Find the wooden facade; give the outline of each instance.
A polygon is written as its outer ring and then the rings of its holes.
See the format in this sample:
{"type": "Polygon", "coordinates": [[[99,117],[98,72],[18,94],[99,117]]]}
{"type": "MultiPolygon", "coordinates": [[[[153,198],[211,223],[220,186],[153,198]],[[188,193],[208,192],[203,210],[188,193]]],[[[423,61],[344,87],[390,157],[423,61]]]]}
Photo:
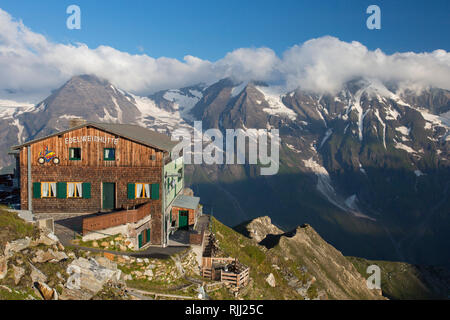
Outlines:
{"type": "MultiPolygon", "coordinates": [[[[60,161],[58,166],[63,167],[67,166],[74,167],[155,167],[161,168],[163,164],[163,151],[140,144],[127,139],[98,129],[98,128],[86,126],[57,136],[53,136],[36,142],[31,145],[31,152],[32,166],[41,165],[37,162],[41,152],[45,152],[47,147],[49,151],[53,151],[60,161]],[[116,159],[113,161],[103,159],[103,154],[104,148],[115,148],[116,152],[116,159]],[[81,147],[81,160],[70,160],[69,155],[69,148],[76,148],[81,147]]],[[[27,165],[26,147],[21,149],[20,163],[21,167],[27,165]]],[[[51,161],[42,166],[53,167],[53,163],[51,161]]]]}
{"type": "Polygon", "coordinates": [[[83,213],[93,213],[115,209],[131,209],[141,204],[147,203],[152,216],[151,225],[151,244],[162,244],[163,230],[163,169],[165,163],[169,157],[169,152],[135,141],[124,136],[120,136],[87,124],[86,125],[22,145],[15,149],[19,149],[21,208],[25,210],[29,209],[29,196],[32,196],[32,211],[36,213],[66,212],[83,213]],[[28,195],[28,147],[31,152],[31,171],[32,195],[28,195]],[[137,194],[137,190],[145,189],[142,196],[137,194]],[[71,197],[78,192],[80,192],[81,197],[71,197]],[[73,148],[79,148],[74,154],[73,148]],[[73,192],[74,188],[81,191],[73,192]],[[113,152],[115,157],[110,158],[113,152]],[[107,201],[109,206],[104,206],[107,201]]]}

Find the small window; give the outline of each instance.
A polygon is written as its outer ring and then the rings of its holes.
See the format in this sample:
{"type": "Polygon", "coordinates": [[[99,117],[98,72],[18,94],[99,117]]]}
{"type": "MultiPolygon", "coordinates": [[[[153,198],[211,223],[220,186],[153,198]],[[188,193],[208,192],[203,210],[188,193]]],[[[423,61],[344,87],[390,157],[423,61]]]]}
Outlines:
{"type": "Polygon", "coordinates": [[[115,159],[115,149],[113,148],[104,148],[104,160],[107,161],[114,161],[115,159]]]}
{"type": "Polygon", "coordinates": [[[56,197],[56,182],[42,182],[41,185],[41,197],[44,198],[52,198],[56,197]]]}
{"type": "Polygon", "coordinates": [[[81,148],[69,148],[69,160],[81,160],[81,148]]]}
{"type": "Polygon", "coordinates": [[[67,185],[67,197],[70,198],[81,198],[82,196],[82,183],[80,182],[68,182],[67,185]]]}
{"type": "Polygon", "coordinates": [[[135,188],[135,197],[136,199],[141,198],[150,198],[150,185],[148,184],[140,183],[136,183],[135,188]]]}

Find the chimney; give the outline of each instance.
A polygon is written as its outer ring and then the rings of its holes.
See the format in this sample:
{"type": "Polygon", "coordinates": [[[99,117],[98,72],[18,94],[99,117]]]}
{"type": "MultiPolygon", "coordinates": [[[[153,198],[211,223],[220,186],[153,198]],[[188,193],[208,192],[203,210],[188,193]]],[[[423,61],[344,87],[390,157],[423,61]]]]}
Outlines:
{"type": "Polygon", "coordinates": [[[71,128],[75,127],[80,126],[86,123],[86,120],[81,118],[73,118],[69,120],[69,128],[71,128]]]}

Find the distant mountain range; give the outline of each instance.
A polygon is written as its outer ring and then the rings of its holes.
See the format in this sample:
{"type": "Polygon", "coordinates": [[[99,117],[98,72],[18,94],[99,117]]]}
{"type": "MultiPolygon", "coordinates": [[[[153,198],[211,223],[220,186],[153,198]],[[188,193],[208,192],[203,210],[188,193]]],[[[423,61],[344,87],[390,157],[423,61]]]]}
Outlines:
{"type": "Polygon", "coordinates": [[[260,176],[256,165],[188,165],[187,180],[206,206],[213,209],[213,214],[228,225],[235,225],[262,215],[269,215],[275,224],[287,230],[303,223],[310,223],[322,236],[345,254],[374,259],[398,260],[431,265],[450,265],[450,196],[450,162],[449,151],[450,129],[450,91],[437,88],[430,88],[419,91],[401,88],[367,79],[353,79],[338,94],[321,94],[300,90],[286,92],[280,87],[258,82],[236,83],[230,79],[224,79],[212,84],[165,90],[146,97],[140,97],[126,92],[101,79],[91,75],[75,76],[36,106],[21,106],[11,101],[1,103],[0,116],[0,167],[11,163],[12,158],[5,153],[11,145],[67,128],[70,119],[79,117],[94,121],[134,123],[169,134],[179,127],[191,129],[193,120],[202,120],[204,130],[210,128],[279,129],[281,137],[279,174],[272,176],[260,176]]]}

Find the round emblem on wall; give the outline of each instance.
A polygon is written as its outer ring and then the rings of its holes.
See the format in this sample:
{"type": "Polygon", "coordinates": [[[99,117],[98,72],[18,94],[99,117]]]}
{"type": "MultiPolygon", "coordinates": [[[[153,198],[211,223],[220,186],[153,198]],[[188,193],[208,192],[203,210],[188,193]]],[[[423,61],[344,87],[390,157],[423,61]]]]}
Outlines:
{"type": "Polygon", "coordinates": [[[45,162],[45,158],[43,157],[39,157],[38,160],[39,165],[40,164],[44,164],[45,162]]]}
{"type": "Polygon", "coordinates": [[[55,164],[59,164],[60,162],[59,158],[58,157],[54,157],[56,158],[53,158],[53,163],[55,164]]]}

